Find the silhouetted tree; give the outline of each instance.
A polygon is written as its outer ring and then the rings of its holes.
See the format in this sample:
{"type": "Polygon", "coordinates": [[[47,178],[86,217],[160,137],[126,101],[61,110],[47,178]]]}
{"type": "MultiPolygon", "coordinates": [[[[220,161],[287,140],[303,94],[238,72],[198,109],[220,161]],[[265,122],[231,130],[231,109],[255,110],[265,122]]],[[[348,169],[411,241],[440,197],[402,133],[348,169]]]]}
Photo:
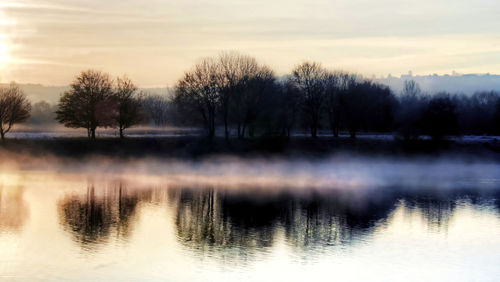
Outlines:
{"type": "MultiPolygon", "coordinates": [[[[274,74],[268,67],[262,67],[256,74],[245,82],[246,85],[241,86],[241,90],[237,95],[238,104],[235,108],[235,115],[237,116],[238,132],[238,138],[245,138],[246,129],[248,128],[248,133],[250,137],[254,137],[255,128],[257,120],[262,116],[263,112],[271,109],[266,107],[273,103],[264,97],[273,95],[274,87],[274,74]],[[266,105],[265,102],[269,103],[266,105]]],[[[272,122],[269,120],[265,120],[265,122],[272,122]]]]}
{"type": "Polygon", "coordinates": [[[112,82],[108,74],[93,70],[88,70],[81,73],[70,86],[70,90],[66,92],[61,96],[58,107],[56,119],[67,127],[76,128],[87,128],[88,139],[95,139],[95,131],[98,126],[104,127],[113,126],[116,120],[117,112],[116,102],[113,98],[113,89],[112,82]]]}
{"type": "Polygon", "coordinates": [[[500,100],[499,98],[496,104],[496,109],[494,117],[494,133],[496,134],[500,134],[500,100]]]}
{"type": "Polygon", "coordinates": [[[351,138],[355,138],[358,131],[362,130],[376,132],[387,132],[391,130],[392,126],[394,111],[397,101],[391,90],[387,86],[374,83],[370,81],[356,81],[359,79],[354,75],[347,74],[343,76],[339,100],[340,117],[345,127],[349,132],[351,138]]]}
{"type": "Polygon", "coordinates": [[[258,118],[258,114],[262,96],[268,91],[274,82],[274,74],[268,67],[259,65],[254,58],[236,53],[224,53],[216,58],[208,58],[203,60],[194,67],[192,71],[185,73],[184,77],[177,83],[176,92],[174,96],[174,102],[186,116],[195,111],[202,119],[208,134],[211,138],[215,135],[216,121],[216,113],[220,112],[224,125],[224,131],[227,139],[229,135],[229,127],[233,122],[237,125],[238,138],[243,138],[248,127],[250,135],[258,118]]]}
{"type": "Polygon", "coordinates": [[[5,134],[9,132],[12,128],[14,124],[24,122],[29,118],[31,109],[31,105],[26,96],[16,83],[12,83],[8,88],[0,88],[0,136],[3,141],[5,138],[5,134]]]}
{"type": "Polygon", "coordinates": [[[367,83],[368,87],[362,99],[364,103],[362,130],[376,132],[389,132],[393,129],[394,115],[397,105],[397,100],[390,88],[384,85],[373,83],[367,83]]]}
{"type": "Polygon", "coordinates": [[[282,88],[280,93],[279,106],[281,109],[280,119],[281,127],[286,136],[290,139],[292,129],[294,128],[300,106],[300,95],[299,90],[289,79],[282,84],[282,88]]]}
{"type": "Polygon", "coordinates": [[[341,92],[340,100],[341,110],[341,118],[344,124],[344,126],[348,131],[351,138],[356,138],[356,134],[360,127],[362,122],[366,100],[363,99],[363,93],[369,89],[368,82],[362,83],[358,83],[355,76],[351,76],[346,83],[345,91],[341,92]]]}
{"type": "Polygon", "coordinates": [[[466,134],[473,134],[477,135],[490,134],[495,134],[494,121],[497,101],[499,100],[499,95],[495,92],[478,92],[471,96],[461,95],[453,95],[451,98],[456,105],[457,117],[461,133],[466,134]]]}
{"type": "Polygon", "coordinates": [[[213,59],[204,59],[194,67],[192,71],[185,73],[184,77],[178,82],[174,98],[174,101],[184,112],[193,111],[197,112],[202,118],[209,137],[213,138],[215,134],[215,119],[216,111],[221,99],[220,90],[218,83],[218,79],[217,66],[213,59]]]}
{"type": "Polygon", "coordinates": [[[292,72],[292,76],[290,80],[299,90],[301,94],[301,103],[305,118],[313,138],[317,137],[318,129],[320,124],[322,107],[324,106],[325,96],[325,85],[324,81],[327,74],[326,70],[318,63],[305,62],[295,67],[295,68],[292,72]]]}
{"type": "Polygon", "coordinates": [[[272,77],[273,73],[268,67],[259,65],[255,58],[244,55],[234,52],[222,53],[217,60],[217,76],[218,80],[217,84],[220,88],[220,105],[220,109],[223,117],[226,139],[229,135],[229,125],[231,117],[234,118],[237,128],[237,134],[240,139],[244,137],[243,131],[246,115],[244,108],[249,104],[245,104],[256,97],[249,98],[248,95],[255,95],[249,89],[249,85],[251,81],[256,82],[261,78],[272,77]]]}
{"type": "Polygon", "coordinates": [[[458,135],[458,126],[456,110],[456,106],[455,104],[447,93],[439,93],[431,98],[424,112],[423,119],[423,129],[425,133],[429,135],[434,139],[439,139],[443,136],[450,135],[458,135]]]}
{"type": "Polygon", "coordinates": [[[341,75],[336,73],[328,73],[325,78],[325,83],[326,105],[326,110],[328,114],[329,122],[332,132],[333,137],[338,137],[339,133],[340,121],[340,103],[341,79],[341,75]]]}
{"type": "Polygon", "coordinates": [[[120,138],[124,138],[123,130],[137,124],[141,121],[142,117],[141,112],[141,103],[139,98],[137,95],[137,88],[129,78],[124,77],[122,78],[117,78],[116,83],[116,88],[114,92],[114,98],[117,105],[118,109],[116,117],[116,122],[119,128],[120,138]]]}
{"type": "Polygon", "coordinates": [[[355,84],[355,76],[347,73],[341,72],[329,72],[325,78],[326,109],[328,116],[330,127],[332,131],[332,135],[335,137],[339,137],[339,132],[341,128],[342,107],[343,99],[346,99],[348,92],[355,84]]]}
{"type": "Polygon", "coordinates": [[[141,93],[142,98],[141,101],[143,113],[143,117],[142,121],[157,126],[165,126],[171,118],[171,113],[173,110],[172,102],[169,97],[158,95],[149,95],[145,93],[141,93]]]}
{"type": "Polygon", "coordinates": [[[405,81],[405,85],[400,97],[398,106],[395,115],[395,128],[400,135],[406,140],[415,139],[421,134],[421,125],[423,113],[427,103],[427,99],[422,94],[419,85],[415,81],[411,80],[412,81],[405,81]]]}

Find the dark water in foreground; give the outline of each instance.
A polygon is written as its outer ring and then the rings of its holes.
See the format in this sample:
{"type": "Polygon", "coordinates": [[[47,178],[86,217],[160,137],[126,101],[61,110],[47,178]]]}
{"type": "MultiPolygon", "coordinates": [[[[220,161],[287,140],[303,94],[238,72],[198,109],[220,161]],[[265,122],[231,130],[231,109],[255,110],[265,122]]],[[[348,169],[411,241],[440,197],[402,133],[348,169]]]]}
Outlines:
{"type": "Polygon", "coordinates": [[[0,173],[0,281],[248,281],[374,280],[387,281],[431,280],[436,281],[492,281],[500,279],[500,190],[491,185],[484,189],[458,187],[445,189],[390,187],[347,189],[222,188],[215,185],[189,186],[127,181],[112,177],[95,179],[80,175],[39,172],[0,173]]]}

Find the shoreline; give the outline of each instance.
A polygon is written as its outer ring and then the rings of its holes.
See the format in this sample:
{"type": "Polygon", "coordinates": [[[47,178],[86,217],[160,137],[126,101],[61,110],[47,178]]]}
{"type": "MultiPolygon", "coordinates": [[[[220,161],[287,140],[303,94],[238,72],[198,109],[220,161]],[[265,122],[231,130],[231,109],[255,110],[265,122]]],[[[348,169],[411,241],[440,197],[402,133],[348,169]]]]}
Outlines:
{"type": "Polygon", "coordinates": [[[466,143],[454,140],[444,140],[438,141],[423,139],[406,142],[392,138],[364,138],[362,134],[356,139],[341,137],[321,136],[315,139],[309,137],[295,136],[289,139],[281,137],[262,137],[242,140],[232,136],[228,141],[223,137],[217,137],[211,140],[201,136],[177,135],[179,136],[143,137],[130,137],[123,139],[103,137],[90,142],[87,138],[77,137],[34,138],[20,139],[7,138],[4,142],[0,142],[0,156],[3,152],[12,153],[20,153],[33,156],[53,155],[57,157],[78,158],[93,156],[101,156],[121,158],[150,157],[165,159],[171,158],[184,159],[201,159],[214,156],[234,156],[244,158],[258,157],[263,158],[271,158],[275,157],[295,159],[303,158],[310,159],[321,159],[340,154],[346,156],[401,157],[426,157],[437,158],[444,155],[465,157],[471,159],[482,159],[496,161],[500,161],[500,143],[497,138],[483,139],[479,136],[470,139],[466,143]]]}

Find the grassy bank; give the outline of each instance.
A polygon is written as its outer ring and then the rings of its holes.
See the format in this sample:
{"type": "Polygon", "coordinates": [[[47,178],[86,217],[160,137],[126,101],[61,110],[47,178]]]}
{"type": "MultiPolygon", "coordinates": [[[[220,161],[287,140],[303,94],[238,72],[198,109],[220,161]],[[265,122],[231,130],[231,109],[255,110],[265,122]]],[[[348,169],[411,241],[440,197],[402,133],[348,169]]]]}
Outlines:
{"type": "Polygon", "coordinates": [[[244,157],[297,157],[320,158],[330,156],[334,154],[386,156],[429,156],[436,157],[440,155],[459,154],[467,157],[500,160],[500,142],[470,143],[466,144],[452,141],[440,141],[422,140],[406,142],[396,140],[358,139],[323,137],[312,139],[308,137],[278,138],[234,139],[216,138],[211,141],[203,137],[186,136],[182,137],[127,138],[122,140],[115,138],[105,138],[89,141],[84,138],[23,139],[13,139],[0,142],[0,150],[16,153],[22,153],[34,156],[42,156],[48,154],[73,158],[78,158],[95,155],[129,158],[134,157],[191,158],[195,159],[216,155],[232,155],[244,157]]]}

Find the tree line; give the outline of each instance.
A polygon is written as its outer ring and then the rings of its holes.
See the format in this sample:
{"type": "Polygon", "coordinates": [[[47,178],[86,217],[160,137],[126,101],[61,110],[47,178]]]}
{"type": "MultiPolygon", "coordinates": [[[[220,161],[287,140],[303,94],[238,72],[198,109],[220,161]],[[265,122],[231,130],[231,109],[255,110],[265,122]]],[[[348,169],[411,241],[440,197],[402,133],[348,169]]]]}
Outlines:
{"type": "Polygon", "coordinates": [[[82,71],[70,85],[70,89],[62,94],[56,107],[42,101],[32,106],[20,88],[14,84],[0,90],[0,132],[2,139],[15,123],[29,121],[30,113],[35,116],[32,123],[54,120],[69,128],[85,128],[89,139],[95,139],[96,128],[117,128],[122,139],[126,129],[139,124],[186,126],[198,126],[203,128],[210,139],[221,133],[227,138],[233,135],[240,139],[249,137],[273,135],[290,137],[294,132],[306,132],[315,139],[321,132],[327,132],[337,138],[343,131],[354,139],[359,132],[382,133],[393,133],[406,140],[415,139],[424,134],[438,140],[444,136],[469,134],[478,135],[494,135],[500,133],[500,95],[496,92],[482,92],[469,96],[459,94],[441,93],[430,94],[423,93],[415,81],[406,81],[402,93],[395,93],[388,87],[347,72],[330,70],[315,62],[305,62],[296,66],[289,75],[278,78],[271,69],[249,56],[231,52],[201,60],[179,79],[172,96],[149,95],[143,92],[126,76],[112,79],[109,74],[94,70],[82,71]]]}
{"type": "Polygon", "coordinates": [[[62,94],[57,105],[52,105],[44,101],[37,102],[32,106],[18,85],[13,83],[7,88],[0,88],[0,131],[2,138],[12,127],[16,123],[26,122],[35,127],[58,122],[69,128],[85,128],[89,139],[96,139],[96,129],[100,127],[105,128],[109,127],[118,129],[120,138],[124,138],[124,131],[128,128],[143,123],[148,123],[158,126],[165,126],[170,119],[169,115],[172,111],[172,103],[167,97],[156,95],[151,95],[138,91],[137,87],[130,79],[125,76],[112,80],[108,74],[94,70],[82,71],[70,86],[70,89],[62,94]]]}
{"type": "Polygon", "coordinates": [[[404,90],[396,95],[390,88],[347,72],[329,70],[314,62],[305,62],[296,66],[289,75],[278,79],[270,68],[257,62],[254,58],[236,53],[226,53],[217,57],[204,59],[197,64],[179,80],[173,100],[181,114],[193,124],[203,125],[208,137],[214,137],[217,128],[223,127],[225,137],[229,136],[232,128],[238,138],[252,137],[256,134],[263,135],[280,135],[289,137],[293,132],[307,130],[312,138],[318,137],[319,131],[326,132],[337,138],[342,131],[348,133],[351,138],[356,138],[357,132],[395,133],[400,137],[410,141],[424,134],[438,140],[444,136],[466,134],[485,135],[494,135],[500,133],[500,95],[495,92],[483,92],[468,96],[459,94],[439,93],[432,95],[422,93],[417,83],[413,81],[406,81],[404,90]]]}

